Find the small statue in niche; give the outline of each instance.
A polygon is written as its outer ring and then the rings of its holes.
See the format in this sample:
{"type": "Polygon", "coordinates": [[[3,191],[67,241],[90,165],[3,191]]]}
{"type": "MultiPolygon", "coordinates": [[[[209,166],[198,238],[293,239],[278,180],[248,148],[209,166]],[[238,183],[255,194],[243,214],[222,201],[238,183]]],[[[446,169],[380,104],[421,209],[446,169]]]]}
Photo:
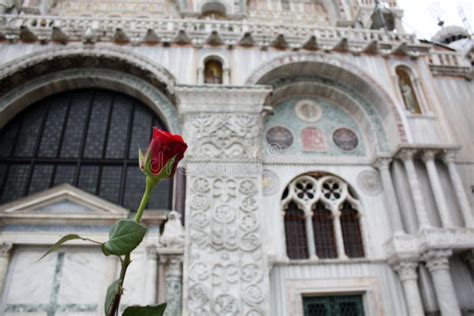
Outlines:
{"type": "Polygon", "coordinates": [[[397,67],[396,72],[397,73],[399,86],[402,96],[406,109],[412,113],[420,114],[421,110],[419,104],[415,91],[413,87],[412,81],[407,71],[401,67],[397,67]]]}
{"type": "Polygon", "coordinates": [[[181,223],[180,218],[181,217],[179,213],[175,211],[170,211],[168,215],[168,219],[165,224],[163,233],[160,238],[160,244],[165,247],[172,248],[182,248],[184,245],[184,230],[181,223]]]}
{"type": "Polygon", "coordinates": [[[222,65],[219,61],[212,59],[205,62],[204,77],[204,83],[211,84],[222,84],[223,82],[223,72],[222,65]]]}

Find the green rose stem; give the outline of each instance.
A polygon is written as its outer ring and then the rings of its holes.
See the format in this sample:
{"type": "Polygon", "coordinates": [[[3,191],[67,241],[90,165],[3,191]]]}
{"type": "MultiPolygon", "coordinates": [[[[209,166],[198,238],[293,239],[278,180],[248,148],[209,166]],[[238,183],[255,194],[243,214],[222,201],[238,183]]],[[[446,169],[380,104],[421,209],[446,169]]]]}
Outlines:
{"type": "MultiPolygon", "coordinates": [[[[111,309],[109,316],[114,316],[118,315],[118,309],[119,309],[122,292],[125,277],[127,269],[131,262],[130,253],[125,256],[123,260],[119,257],[121,261],[121,268],[118,287],[119,290],[115,296],[114,303],[111,309]]],[[[151,177],[147,176],[146,179],[146,187],[143,195],[138,209],[135,216],[135,222],[140,223],[142,217],[146,206],[150,198],[152,190],[156,185],[160,181],[151,177]]]]}

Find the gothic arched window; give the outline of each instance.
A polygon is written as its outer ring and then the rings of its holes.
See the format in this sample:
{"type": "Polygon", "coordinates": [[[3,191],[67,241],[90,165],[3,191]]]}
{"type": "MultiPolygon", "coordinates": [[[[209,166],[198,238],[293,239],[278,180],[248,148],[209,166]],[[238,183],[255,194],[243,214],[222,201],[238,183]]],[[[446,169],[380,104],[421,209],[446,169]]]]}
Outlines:
{"type": "Polygon", "coordinates": [[[314,205],[312,218],[313,220],[313,230],[314,238],[316,246],[316,253],[319,258],[337,258],[337,252],[335,236],[334,229],[334,217],[331,211],[321,202],[318,202],[314,205]]]}
{"type": "Polygon", "coordinates": [[[289,258],[294,259],[307,259],[309,256],[306,232],[305,219],[305,215],[304,211],[300,209],[296,203],[290,202],[284,211],[285,213],[284,218],[285,228],[285,232],[287,248],[287,254],[289,258]]]}
{"type": "Polygon", "coordinates": [[[346,201],[342,205],[340,210],[341,212],[340,218],[342,234],[343,235],[345,251],[347,256],[353,258],[364,257],[364,253],[361,230],[359,220],[359,212],[352,207],[351,203],[346,201]]]}
{"type": "Polygon", "coordinates": [[[291,259],[299,259],[317,257],[321,259],[329,258],[364,257],[364,250],[360,222],[360,203],[354,192],[346,182],[334,176],[321,173],[314,173],[298,176],[287,186],[282,198],[282,204],[284,219],[287,255],[291,259]],[[304,255],[296,249],[306,249],[304,255]]]}
{"type": "Polygon", "coordinates": [[[223,82],[223,68],[222,64],[219,60],[212,58],[205,61],[204,66],[204,83],[209,84],[222,84],[223,82]]]}
{"type": "MultiPolygon", "coordinates": [[[[14,200],[64,183],[68,183],[88,192],[133,210],[137,208],[144,189],[144,177],[138,169],[138,147],[145,149],[151,136],[152,125],[165,130],[164,125],[152,111],[139,101],[126,95],[106,90],[92,89],[80,89],[56,94],[35,103],[19,114],[0,130],[0,204],[14,200]]],[[[154,194],[147,207],[151,208],[171,209],[172,181],[160,181],[160,194],[154,194]]]]}
{"type": "Polygon", "coordinates": [[[408,68],[404,66],[396,66],[396,73],[397,75],[399,88],[404,102],[405,108],[412,113],[421,114],[421,109],[418,96],[417,95],[414,83],[411,76],[408,68]]]}

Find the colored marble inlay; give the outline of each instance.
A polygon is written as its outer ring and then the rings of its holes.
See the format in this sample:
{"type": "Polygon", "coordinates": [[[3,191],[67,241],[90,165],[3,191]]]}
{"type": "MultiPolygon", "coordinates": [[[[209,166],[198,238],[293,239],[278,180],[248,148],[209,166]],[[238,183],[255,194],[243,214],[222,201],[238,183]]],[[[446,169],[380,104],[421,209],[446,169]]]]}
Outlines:
{"type": "Polygon", "coordinates": [[[336,145],[343,150],[347,151],[351,151],[357,148],[359,142],[358,139],[357,135],[351,130],[347,128],[341,128],[336,130],[333,134],[333,140],[336,145]]]}
{"type": "Polygon", "coordinates": [[[285,127],[281,126],[275,126],[268,130],[266,136],[267,142],[272,146],[276,146],[280,148],[281,149],[286,149],[290,147],[293,143],[293,136],[289,129],[285,127]]]}
{"type": "Polygon", "coordinates": [[[325,98],[304,96],[306,97],[296,97],[288,99],[274,106],[274,115],[268,117],[265,124],[266,146],[265,151],[268,156],[283,155],[298,155],[309,156],[313,155],[330,156],[352,155],[353,156],[364,156],[366,152],[366,144],[364,143],[363,132],[353,117],[343,109],[325,98]],[[309,110],[305,112],[312,117],[319,117],[317,121],[313,122],[302,120],[298,114],[297,108],[298,104],[313,104],[308,106],[311,110],[312,105],[316,105],[315,111],[309,110]],[[342,128],[350,130],[356,136],[343,145],[343,140],[342,138],[345,134],[336,138],[338,146],[333,139],[333,132],[342,128]],[[342,150],[339,146],[342,146],[346,149],[342,150]],[[279,150],[274,150],[276,146],[279,150]]]}
{"type": "Polygon", "coordinates": [[[306,152],[326,152],[327,148],[326,141],[323,132],[316,128],[307,127],[303,129],[301,133],[301,138],[303,146],[303,150],[306,152]]]}

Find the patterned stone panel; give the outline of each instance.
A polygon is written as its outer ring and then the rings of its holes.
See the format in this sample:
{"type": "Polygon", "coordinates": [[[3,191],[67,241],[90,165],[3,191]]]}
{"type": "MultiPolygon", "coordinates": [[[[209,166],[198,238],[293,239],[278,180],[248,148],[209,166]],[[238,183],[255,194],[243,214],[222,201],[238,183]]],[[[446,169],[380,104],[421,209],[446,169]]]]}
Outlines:
{"type": "Polygon", "coordinates": [[[190,147],[187,155],[188,159],[210,160],[245,160],[256,159],[259,149],[259,136],[260,130],[258,116],[253,114],[239,113],[233,114],[223,113],[217,114],[195,114],[188,117],[190,120],[186,139],[190,147]]]}
{"type": "Polygon", "coordinates": [[[260,204],[260,182],[258,176],[206,176],[193,175],[189,177],[190,183],[187,213],[188,220],[186,253],[187,259],[187,295],[186,300],[189,315],[269,315],[268,306],[268,280],[264,252],[262,248],[262,232],[259,219],[258,208],[260,204]]]}

